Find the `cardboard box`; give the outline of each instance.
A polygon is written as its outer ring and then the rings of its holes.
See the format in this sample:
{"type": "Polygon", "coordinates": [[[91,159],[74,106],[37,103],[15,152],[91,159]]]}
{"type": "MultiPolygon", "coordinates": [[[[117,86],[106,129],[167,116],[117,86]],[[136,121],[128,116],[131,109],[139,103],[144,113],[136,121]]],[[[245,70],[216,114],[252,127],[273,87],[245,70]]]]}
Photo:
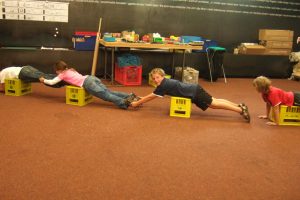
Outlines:
{"type": "Polygon", "coordinates": [[[260,29],[259,32],[259,40],[281,41],[285,41],[292,42],[293,40],[293,38],[294,32],[290,30],[280,30],[264,29],[260,29]]]}
{"type": "Polygon", "coordinates": [[[282,41],[262,41],[264,40],[260,41],[260,44],[266,47],[266,48],[270,48],[273,49],[271,48],[278,49],[276,48],[281,49],[292,49],[293,44],[292,42],[282,41]]]}
{"type": "Polygon", "coordinates": [[[242,54],[252,54],[250,55],[264,54],[266,48],[264,46],[256,44],[241,44],[243,45],[239,46],[239,53],[242,54]]]}
{"type": "Polygon", "coordinates": [[[266,48],[265,53],[264,51],[264,55],[280,55],[289,56],[291,52],[291,49],[274,49],[266,48]]]}

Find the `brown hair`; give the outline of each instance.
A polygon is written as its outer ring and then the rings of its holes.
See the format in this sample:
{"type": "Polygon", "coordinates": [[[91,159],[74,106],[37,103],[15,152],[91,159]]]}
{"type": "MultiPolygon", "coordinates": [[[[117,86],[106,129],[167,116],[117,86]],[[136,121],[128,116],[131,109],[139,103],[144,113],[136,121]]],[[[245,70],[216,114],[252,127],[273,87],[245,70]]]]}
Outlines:
{"type": "Polygon", "coordinates": [[[156,68],[152,69],[150,73],[150,74],[152,78],[153,74],[157,74],[155,73],[162,75],[160,76],[165,76],[165,73],[163,69],[161,68],[156,68]]]}
{"type": "Polygon", "coordinates": [[[68,65],[63,61],[57,61],[59,62],[55,63],[53,67],[55,71],[68,69],[68,65]]]}
{"type": "Polygon", "coordinates": [[[257,88],[256,89],[260,92],[265,93],[265,94],[269,92],[269,88],[271,85],[271,80],[264,76],[260,76],[256,78],[253,81],[253,86],[257,88]]]}

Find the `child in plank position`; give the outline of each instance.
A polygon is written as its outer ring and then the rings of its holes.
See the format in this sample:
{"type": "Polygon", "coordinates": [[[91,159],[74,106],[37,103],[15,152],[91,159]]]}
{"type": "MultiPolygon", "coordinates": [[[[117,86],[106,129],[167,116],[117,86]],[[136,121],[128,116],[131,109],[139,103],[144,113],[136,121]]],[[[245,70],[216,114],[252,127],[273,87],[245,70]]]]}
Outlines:
{"type": "Polygon", "coordinates": [[[279,88],[277,88],[271,85],[271,80],[266,77],[262,76],[258,76],[260,77],[255,78],[253,82],[253,86],[256,88],[257,92],[261,93],[261,95],[263,99],[266,104],[266,114],[264,115],[259,115],[258,117],[262,119],[269,119],[269,114],[272,106],[272,109],[274,118],[274,122],[272,121],[268,121],[267,124],[270,125],[278,125],[279,121],[279,119],[280,105],[293,106],[300,106],[300,92],[287,92],[279,88]]]}
{"type": "MultiPolygon", "coordinates": [[[[39,82],[39,78],[42,77],[42,76],[51,79],[49,78],[53,78],[57,75],[53,74],[46,74],[33,67],[28,65],[29,66],[17,67],[7,67],[1,70],[0,73],[0,92],[3,92],[5,89],[5,79],[11,79],[16,78],[28,83],[31,82],[39,82]]],[[[51,86],[52,87],[58,88],[63,86],[67,84],[64,82],[62,82],[51,86]]]]}
{"type": "Polygon", "coordinates": [[[223,99],[218,99],[213,97],[206,92],[200,85],[196,84],[190,84],[181,82],[177,80],[164,78],[165,74],[162,68],[154,68],[150,73],[150,75],[157,86],[153,93],[141,98],[140,100],[131,103],[131,107],[136,107],[144,103],[154,99],[159,96],[160,97],[167,95],[187,98],[191,99],[193,103],[203,110],[205,110],[209,107],[215,109],[223,109],[233,111],[241,114],[247,122],[250,122],[250,116],[248,111],[248,107],[244,104],[236,104],[227,100],[223,99]]]}
{"type": "Polygon", "coordinates": [[[129,94],[121,92],[111,91],[102,83],[100,79],[95,76],[87,75],[83,76],[74,69],[73,68],[69,68],[67,64],[63,61],[59,61],[54,65],[54,69],[57,75],[54,79],[46,79],[43,77],[39,78],[41,82],[46,84],[51,85],[55,84],[61,81],[64,81],[70,84],[75,86],[82,87],[90,94],[99,98],[105,101],[111,102],[118,106],[119,108],[126,109],[129,107],[131,102],[137,97],[134,93],[129,94]]]}

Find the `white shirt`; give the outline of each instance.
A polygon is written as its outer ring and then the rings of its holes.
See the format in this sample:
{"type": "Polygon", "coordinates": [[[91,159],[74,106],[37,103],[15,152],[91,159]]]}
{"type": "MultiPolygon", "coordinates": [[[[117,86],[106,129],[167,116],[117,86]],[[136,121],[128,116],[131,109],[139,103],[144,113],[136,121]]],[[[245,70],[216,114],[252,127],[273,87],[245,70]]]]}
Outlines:
{"type": "Polygon", "coordinates": [[[5,83],[5,79],[18,78],[19,76],[20,70],[21,72],[22,67],[6,67],[8,68],[4,68],[0,73],[0,83],[5,83]]]}
{"type": "Polygon", "coordinates": [[[56,77],[52,79],[45,79],[44,82],[45,84],[50,85],[54,85],[61,81],[63,81],[58,77],[56,77]]]}

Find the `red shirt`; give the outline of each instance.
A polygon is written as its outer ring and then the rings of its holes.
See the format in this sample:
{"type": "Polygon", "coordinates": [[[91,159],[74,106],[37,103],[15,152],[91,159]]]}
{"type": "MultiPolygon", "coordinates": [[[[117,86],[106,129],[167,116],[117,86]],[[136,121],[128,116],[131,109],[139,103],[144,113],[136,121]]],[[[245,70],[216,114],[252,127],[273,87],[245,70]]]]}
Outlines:
{"type": "Polygon", "coordinates": [[[262,94],[262,96],[265,102],[267,102],[271,104],[271,106],[284,105],[289,106],[293,106],[294,100],[294,93],[292,92],[286,92],[281,89],[271,86],[270,85],[270,90],[268,94],[262,94]]]}

